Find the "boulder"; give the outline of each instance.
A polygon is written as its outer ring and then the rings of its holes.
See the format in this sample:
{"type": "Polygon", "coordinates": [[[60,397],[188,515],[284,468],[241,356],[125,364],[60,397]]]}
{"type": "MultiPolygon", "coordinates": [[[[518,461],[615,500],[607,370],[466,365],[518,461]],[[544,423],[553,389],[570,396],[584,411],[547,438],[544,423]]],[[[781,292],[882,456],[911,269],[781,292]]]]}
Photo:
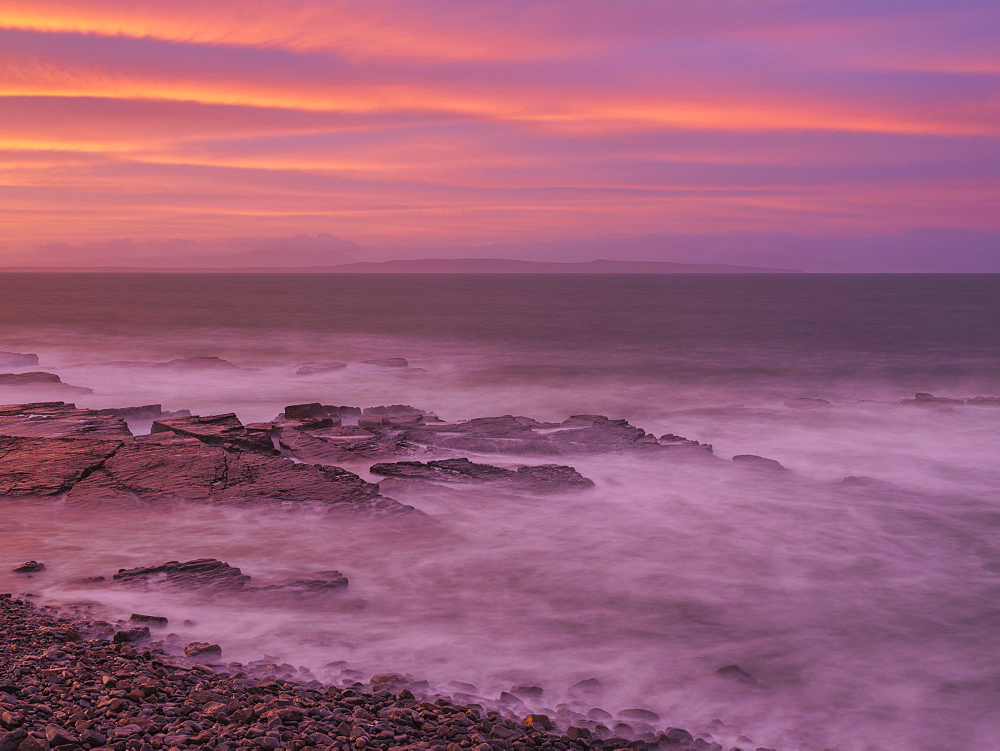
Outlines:
{"type": "Polygon", "coordinates": [[[370,469],[372,473],[389,477],[451,483],[476,483],[535,493],[560,492],[571,489],[581,489],[593,487],[593,482],[579,474],[574,468],[562,465],[522,465],[512,469],[475,463],[466,458],[458,458],[426,462],[410,461],[374,464],[370,469]]]}
{"type": "Polygon", "coordinates": [[[130,643],[150,638],[151,635],[148,627],[137,627],[118,631],[113,638],[114,643],[130,643]]]}
{"type": "Polygon", "coordinates": [[[123,445],[123,441],[82,439],[61,437],[53,438],[41,438],[0,435],[0,496],[46,497],[64,493],[103,464],[123,445]]]}
{"type": "Polygon", "coordinates": [[[0,435],[31,437],[53,437],[86,438],[131,441],[132,435],[126,423],[119,417],[93,410],[77,409],[75,405],[62,402],[45,402],[28,404],[0,406],[0,435]]]}
{"type": "Polygon", "coordinates": [[[268,454],[278,454],[268,432],[248,430],[233,413],[212,416],[187,416],[156,420],[152,424],[150,433],[172,432],[179,435],[194,438],[213,446],[236,447],[268,454]]]}
{"type": "Polygon", "coordinates": [[[221,657],[222,653],[221,647],[217,644],[213,644],[201,642],[193,642],[186,645],[184,649],[184,654],[189,657],[221,657]]]}
{"type": "Polygon", "coordinates": [[[29,354],[4,351],[0,351],[0,367],[7,368],[17,368],[32,367],[39,364],[39,357],[35,354],[29,354]]]}
{"type": "Polygon", "coordinates": [[[160,616],[156,616],[140,614],[132,614],[129,619],[131,622],[148,623],[159,626],[164,626],[168,625],[168,618],[160,616]]]}

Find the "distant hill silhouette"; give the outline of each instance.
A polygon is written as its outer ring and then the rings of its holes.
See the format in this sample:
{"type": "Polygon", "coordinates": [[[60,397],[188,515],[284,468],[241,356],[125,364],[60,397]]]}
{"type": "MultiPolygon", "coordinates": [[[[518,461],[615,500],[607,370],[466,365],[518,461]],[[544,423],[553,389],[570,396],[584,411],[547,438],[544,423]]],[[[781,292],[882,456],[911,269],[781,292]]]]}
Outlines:
{"type": "Polygon", "coordinates": [[[587,262],[541,262],[496,258],[466,258],[462,259],[418,259],[375,262],[363,262],[318,266],[239,266],[233,265],[209,267],[199,266],[172,267],[130,266],[36,266],[0,267],[0,272],[47,272],[220,273],[302,273],[325,274],[683,274],[706,273],[803,273],[798,270],[718,264],[696,264],[672,262],[596,260],[587,262]]]}
{"type": "Polygon", "coordinates": [[[478,273],[489,274],[518,273],[559,274],[644,273],[790,273],[798,270],[748,266],[649,261],[622,261],[601,259],[587,262],[543,262],[497,258],[436,259],[430,258],[376,262],[359,262],[339,265],[326,269],[330,273],[478,273]]]}

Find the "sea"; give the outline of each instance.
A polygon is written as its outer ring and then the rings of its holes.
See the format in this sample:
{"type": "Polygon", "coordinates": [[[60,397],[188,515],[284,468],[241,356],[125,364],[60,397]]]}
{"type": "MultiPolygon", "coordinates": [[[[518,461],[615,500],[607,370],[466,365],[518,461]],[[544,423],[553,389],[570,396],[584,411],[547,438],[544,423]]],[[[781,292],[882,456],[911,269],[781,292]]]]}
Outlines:
{"type": "MultiPolygon", "coordinates": [[[[542,497],[454,488],[419,495],[420,518],[341,518],[298,507],[231,508],[190,505],[74,508],[58,500],[0,500],[0,592],[31,592],[44,605],[86,604],[108,621],[139,612],[167,616],[178,639],[221,643],[226,661],[262,660],[307,670],[321,680],[343,683],[385,673],[407,674],[433,692],[491,703],[515,685],[540,687],[519,711],[646,709],[660,716],[655,728],[681,727],[731,748],[807,751],[917,751],[1000,748],[1000,405],[913,401],[917,392],[955,399],[1000,395],[1000,275],[405,275],[0,273],[0,350],[39,354],[38,369],[94,391],[66,399],[94,409],[149,404],[206,415],[234,412],[245,422],[271,420],[288,404],[413,405],[449,420],[510,414],[557,422],[578,414],[599,414],[713,445],[715,460],[654,453],[559,456],[595,482],[594,489],[542,497]],[[351,580],[346,594],[307,603],[242,602],[71,585],[69,580],[144,564],[218,557],[266,584],[305,571],[339,569],[351,580]],[[148,365],[186,357],[220,357],[239,368],[180,371],[148,365]],[[788,472],[752,472],[729,461],[743,453],[774,459],[788,472]],[[28,558],[45,562],[47,571],[28,580],[7,571],[28,558]],[[337,361],[347,368],[298,376],[302,363],[337,361]],[[583,699],[570,687],[592,677],[603,687],[583,699]],[[405,357],[409,368],[382,368],[362,361],[405,357]]],[[[546,463],[554,458],[469,455],[474,461],[546,463]]],[[[374,481],[363,461],[346,467],[374,481]]]]}

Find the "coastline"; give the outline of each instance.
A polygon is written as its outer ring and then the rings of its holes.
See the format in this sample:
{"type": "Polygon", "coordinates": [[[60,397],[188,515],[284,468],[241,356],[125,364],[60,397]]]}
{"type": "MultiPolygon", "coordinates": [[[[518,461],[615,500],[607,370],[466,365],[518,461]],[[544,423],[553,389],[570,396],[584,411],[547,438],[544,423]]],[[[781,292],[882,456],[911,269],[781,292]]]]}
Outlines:
{"type": "MultiPolygon", "coordinates": [[[[477,704],[457,704],[442,696],[416,696],[402,676],[384,675],[342,687],[324,684],[288,666],[211,663],[183,657],[179,645],[168,637],[154,640],[148,628],[124,621],[114,625],[78,613],[70,614],[0,594],[0,728],[0,749],[7,751],[45,751],[49,749],[96,749],[121,751],[194,748],[230,751],[237,749],[432,749],[444,751],[507,749],[637,749],[689,747],[719,751],[723,746],[700,740],[677,728],[647,740],[631,740],[611,735],[601,738],[585,727],[568,725],[556,730],[555,718],[537,714],[523,716],[491,710],[477,704]]],[[[221,660],[221,652],[210,650],[202,654],[221,660]]]]}

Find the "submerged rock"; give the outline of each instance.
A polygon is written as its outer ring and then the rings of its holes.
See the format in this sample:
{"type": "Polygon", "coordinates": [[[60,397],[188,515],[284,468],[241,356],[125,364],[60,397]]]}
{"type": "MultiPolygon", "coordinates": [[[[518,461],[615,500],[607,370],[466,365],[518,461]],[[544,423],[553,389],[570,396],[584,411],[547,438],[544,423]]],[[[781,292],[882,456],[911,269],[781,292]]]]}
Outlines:
{"type": "Polygon", "coordinates": [[[966,400],[960,399],[956,399],[936,396],[932,394],[923,392],[918,392],[913,399],[904,400],[900,403],[907,404],[929,405],[956,404],[964,404],[966,400]]]}
{"type": "Polygon", "coordinates": [[[408,362],[405,358],[399,357],[394,358],[390,358],[374,359],[361,361],[362,364],[375,366],[385,368],[405,368],[409,366],[408,362]]]}
{"type": "Polygon", "coordinates": [[[972,406],[977,406],[1000,407],[1000,397],[980,396],[968,399],[965,403],[972,406]]]}
{"type": "Polygon", "coordinates": [[[196,370],[216,369],[221,370],[239,370],[240,368],[232,363],[216,356],[207,356],[203,357],[196,357],[178,358],[162,363],[156,363],[156,366],[164,368],[196,370]]]}
{"type": "Polygon", "coordinates": [[[784,400],[784,406],[792,408],[817,408],[830,406],[830,402],[824,399],[805,397],[797,397],[784,400]]]}
{"type": "Polygon", "coordinates": [[[229,590],[237,590],[245,588],[250,581],[250,576],[243,574],[240,569],[218,560],[209,558],[192,560],[185,562],[171,561],[158,565],[119,570],[113,577],[113,581],[120,584],[150,586],[161,588],[229,590]]]}
{"type": "Polygon", "coordinates": [[[32,367],[39,364],[39,358],[37,354],[23,353],[19,353],[4,351],[0,351],[0,367],[7,368],[7,367],[14,368],[32,367]]]}
{"type": "Polygon", "coordinates": [[[35,573],[43,571],[46,568],[44,564],[34,560],[31,560],[14,567],[10,570],[15,573],[35,573]]]}
{"type": "MultiPolygon", "coordinates": [[[[183,562],[171,561],[158,565],[119,570],[112,578],[113,584],[154,589],[243,593],[256,593],[302,595],[325,593],[343,589],[348,586],[348,579],[341,572],[334,570],[306,573],[285,583],[262,586],[253,585],[251,577],[237,568],[217,559],[207,558],[183,562]]],[[[150,616],[133,616],[133,620],[145,620],[166,623],[166,619],[156,619],[150,616]]]]}
{"type": "Polygon", "coordinates": [[[724,678],[747,684],[757,683],[756,678],[748,672],[739,666],[734,664],[725,666],[720,668],[715,671],[715,675],[724,678]]]}
{"type": "Polygon", "coordinates": [[[737,455],[732,458],[733,463],[742,466],[757,470],[786,472],[788,470],[776,460],[754,455],[737,455]]]}
{"type": "Polygon", "coordinates": [[[326,362],[312,362],[300,364],[296,370],[296,375],[304,376],[317,375],[339,371],[347,368],[347,363],[332,361],[326,362]]]}
{"type": "Polygon", "coordinates": [[[513,469],[475,463],[466,458],[430,461],[426,463],[414,461],[375,464],[369,470],[375,474],[397,478],[454,483],[478,483],[537,493],[559,492],[571,489],[581,489],[593,487],[593,482],[583,476],[572,467],[554,464],[529,466],[524,464],[513,469]]]}

